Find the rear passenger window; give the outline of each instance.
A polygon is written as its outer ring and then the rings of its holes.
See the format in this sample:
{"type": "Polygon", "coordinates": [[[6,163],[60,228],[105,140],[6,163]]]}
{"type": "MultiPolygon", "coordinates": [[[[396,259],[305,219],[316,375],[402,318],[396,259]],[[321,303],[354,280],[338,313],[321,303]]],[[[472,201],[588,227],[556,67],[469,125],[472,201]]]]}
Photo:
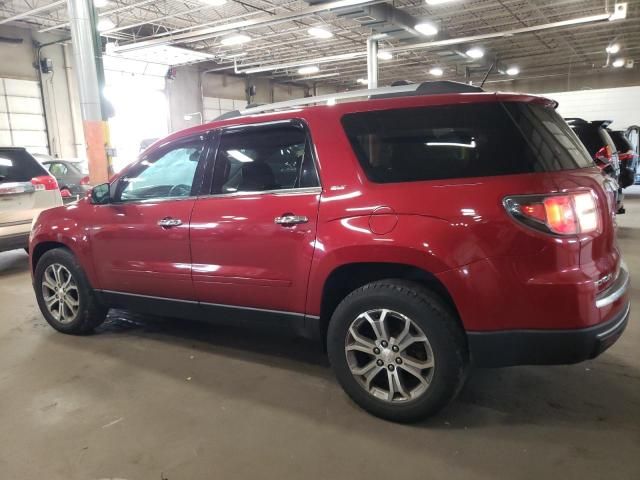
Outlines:
{"type": "Polygon", "coordinates": [[[318,177],[310,150],[310,145],[305,130],[301,127],[292,125],[278,126],[252,127],[245,129],[223,131],[221,137],[215,162],[212,194],[222,194],[240,192],[254,192],[298,188],[314,187],[319,185],[318,177]]]}
{"type": "Polygon", "coordinates": [[[28,182],[33,178],[38,176],[47,175],[45,168],[39,164],[35,158],[30,155],[27,151],[21,148],[0,148],[0,182],[28,182]]]}
{"type": "Polygon", "coordinates": [[[492,103],[482,103],[364,112],[345,115],[342,120],[345,131],[368,178],[372,181],[380,183],[419,181],[550,171],[588,167],[593,164],[584,148],[566,124],[550,107],[520,103],[492,103]]]}

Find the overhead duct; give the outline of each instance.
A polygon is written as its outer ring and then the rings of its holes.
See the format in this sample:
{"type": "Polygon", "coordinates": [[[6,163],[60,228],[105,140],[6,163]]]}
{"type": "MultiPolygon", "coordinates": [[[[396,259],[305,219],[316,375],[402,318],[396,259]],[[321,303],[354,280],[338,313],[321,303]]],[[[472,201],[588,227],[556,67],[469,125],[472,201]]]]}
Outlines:
{"type": "Polygon", "coordinates": [[[418,21],[415,17],[387,3],[341,9],[334,13],[339,17],[349,19],[358,23],[364,27],[370,28],[376,34],[385,34],[390,37],[401,40],[408,40],[420,35],[414,28],[418,21]]]}

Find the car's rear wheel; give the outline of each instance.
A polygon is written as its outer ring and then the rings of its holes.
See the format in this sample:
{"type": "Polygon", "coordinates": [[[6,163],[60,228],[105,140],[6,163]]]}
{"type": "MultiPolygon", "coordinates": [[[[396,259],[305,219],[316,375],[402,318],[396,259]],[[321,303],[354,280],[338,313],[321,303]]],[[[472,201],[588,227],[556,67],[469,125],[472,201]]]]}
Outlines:
{"type": "Polygon", "coordinates": [[[34,277],[34,286],[38,304],[43,315],[49,324],[58,331],[69,334],[88,334],[105,320],[107,309],[98,302],[85,274],[74,255],[68,249],[58,248],[46,252],[39,260],[36,267],[34,277]]]}
{"type": "Polygon", "coordinates": [[[348,295],[335,310],[329,326],[327,347],[330,361],[340,383],[352,399],[366,410],[382,418],[402,422],[416,421],[436,413],[453,399],[464,381],[468,360],[465,336],[455,315],[437,295],[416,283],[398,280],[383,280],[366,285],[348,295]]]}

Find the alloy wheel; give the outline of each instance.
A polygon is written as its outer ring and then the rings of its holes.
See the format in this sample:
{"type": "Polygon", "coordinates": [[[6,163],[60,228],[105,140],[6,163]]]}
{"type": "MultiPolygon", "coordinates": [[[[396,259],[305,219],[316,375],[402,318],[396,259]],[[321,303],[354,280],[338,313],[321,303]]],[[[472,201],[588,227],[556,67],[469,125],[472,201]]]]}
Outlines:
{"type": "Polygon", "coordinates": [[[433,377],[435,362],[432,348],[426,336],[417,324],[408,317],[398,312],[387,309],[374,309],[359,314],[349,327],[345,343],[345,351],[349,368],[361,387],[374,397],[390,403],[402,403],[417,399],[427,391],[433,377]]]}
{"type": "Polygon", "coordinates": [[[77,284],[70,271],[63,265],[55,263],[48,266],[45,270],[42,279],[42,294],[47,309],[54,319],[63,324],[68,324],[74,321],[77,317],[79,306],[79,292],[77,284]]]}

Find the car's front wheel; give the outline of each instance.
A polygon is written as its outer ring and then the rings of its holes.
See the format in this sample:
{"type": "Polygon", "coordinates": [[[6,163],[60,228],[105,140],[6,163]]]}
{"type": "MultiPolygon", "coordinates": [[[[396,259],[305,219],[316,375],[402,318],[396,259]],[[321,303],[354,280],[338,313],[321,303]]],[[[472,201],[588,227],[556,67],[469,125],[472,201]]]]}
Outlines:
{"type": "Polygon", "coordinates": [[[34,287],[39,307],[44,317],[51,326],[62,333],[73,334],[87,334],[104,322],[108,310],[99,304],[82,268],[75,257],[69,250],[62,248],[56,248],[45,253],[39,260],[36,267],[34,277],[34,287]]]}
{"type": "Polygon", "coordinates": [[[335,310],[329,326],[327,347],[330,361],[340,383],[352,399],[366,410],[382,418],[402,422],[416,421],[440,411],[456,394],[464,381],[468,360],[468,355],[464,334],[455,316],[439,297],[419,284],[398,280],[383,280],[366,285],[348,295],[335,310]]]}

